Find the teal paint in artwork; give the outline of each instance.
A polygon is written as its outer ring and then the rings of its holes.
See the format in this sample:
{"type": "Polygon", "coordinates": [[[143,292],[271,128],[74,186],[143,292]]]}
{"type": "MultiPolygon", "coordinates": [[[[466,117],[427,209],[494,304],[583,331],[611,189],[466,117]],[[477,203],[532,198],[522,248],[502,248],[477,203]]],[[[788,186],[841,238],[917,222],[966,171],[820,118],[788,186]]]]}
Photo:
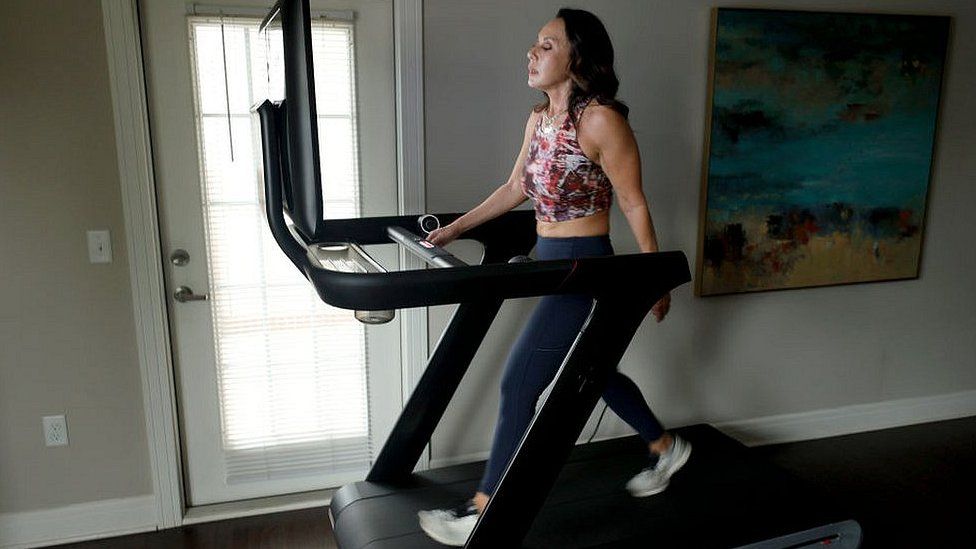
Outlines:
{"type": "Polygon", "coordinates": [[[878,234],[877,227],[896,219],[900,237],[920,233],[928,188],[949,21],[942,17],[773,11],[722,8],[717,13],[706,209],[706,240],[713,239],[711,253],[706,241],[705,259],[717,264],[742,254],[729,252],[727,232],[745,248],[758,239],[739,228],[767,217],[765,235],[779,235],[783,218],[807,220],[803,240],[825,228],[853,234],[878,234]],[[836,222],[841,211],[844,223],[836,222]]]}

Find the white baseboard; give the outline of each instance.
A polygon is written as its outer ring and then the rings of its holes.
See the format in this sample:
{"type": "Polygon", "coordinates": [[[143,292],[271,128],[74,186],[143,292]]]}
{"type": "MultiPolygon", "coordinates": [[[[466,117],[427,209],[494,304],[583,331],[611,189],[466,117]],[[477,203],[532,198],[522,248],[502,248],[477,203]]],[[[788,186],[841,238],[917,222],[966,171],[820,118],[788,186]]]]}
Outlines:
{"type": "MultiPolygon", "coordinates": [[[[133,498],[119,499],[72,505],[51,509],[18,513],[0,514],[0,549],[19,549],[31,547],[39,547],[155,531],[157,527],[155,501],[153,495],[133,498]]],[[[187,510],[181,521],[181,525],[187,525],[329,505],[334,489],[194,507],[187,510]]]]}
{"type": "MultiPolygon", "coordinates": [[[[816,439],[972,416],[976,416],[976,390],[956,393],[916,398],[893,400],[867,404],[725,422],[713,424],[717,429],[748,446],[756,446],[816,439]]],[[[430,463],[431,469],[488,459],[486,451],[477,453],[433,459],[430,463]]],[[[593,440],[606,440],[619,437],[597,437],[593,440]]]]}
{"type": "MultiPolygon", "coordinates": [[[[976,390],[943,395],[886,401],[876,403],[718,423],[714,427],[749,446],[801,441],[958,418],[976,416],[976,390]]],[[[152,495],[79,504],[39,511],[0,514],[0,549],[16,549],[44,546],[153,531],[157,529],[156,499],[152,495]]],[[[430,467],[436,468],[487,459],[487,451],[431,460],[430,467]]],[[[224,509],[215,515],[204,513],[190,519],[190,523],[252,514],[235,507],[224,509]]],[[[307,507],[308,503],[291,502],[292,508],[307,507]]]]}
{"type": "Polygon", "coordinates": [[[976,415],[976,390],[941,395],[885,401],[867,404],[734,421],[713,424],[721,431],[748,446],[756,446],[816,439],[972,416],[976,415]]]}
{"type": "Polygon", "coordinates": [[[0,549],[18,549],[30,547],[38,547],[153,531],[157,530],[157,519],[156,498],[151,495],[137,497],[107,500],[35,511],[0,514],[0,549]]]}

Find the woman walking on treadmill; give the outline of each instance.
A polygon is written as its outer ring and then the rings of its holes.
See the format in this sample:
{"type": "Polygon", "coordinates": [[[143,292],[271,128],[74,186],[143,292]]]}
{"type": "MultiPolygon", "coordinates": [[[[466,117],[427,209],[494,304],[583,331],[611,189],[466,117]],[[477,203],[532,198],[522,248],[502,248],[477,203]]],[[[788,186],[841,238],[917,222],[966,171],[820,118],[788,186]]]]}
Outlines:
{"type": "MultiPolygon", "coordinates": [[[[613,45],[600,19],[583,10],[563,9],[541,29],[528,54],[528,85],[543,92],[545,100],[534,108],[527,119],[522,146],[509,180],[475,208],[447,226],[429,233],[428,240],[442,247],[475,226],[511,210],[531,197],[537,218],[537,259],[548,260],[613,255],[609,235],[609,211],[614,193],[642,252],[658,252],[656,235],[642,189],[640,155],[627,118],[628,108],[616,99],[618,81],[613,68],[613,45]]],[[[478,490],[472,499],[455,509],[420,511],[418,520],[426,533],[443,544],[461,546],[466,542],[532,418],[538,398],[555,375],[590,311],[591,299],[581,295],[555,295],[542,298],[512,350],[502,379],[500,410],[489,459],[478,490]]],[[[650,496],[666,489],[670,477],[682,467],[692,451],[688,442],[666,432],[650,410],[636,384],[620,372],[613,373],[602,397],[609,407],[641,435],[655,460],[627,483],[627,490],[636,497],[650,496]]],[[[650,310],[659,323],[669,311],[670,295],[666,295],[650,310]]]]}

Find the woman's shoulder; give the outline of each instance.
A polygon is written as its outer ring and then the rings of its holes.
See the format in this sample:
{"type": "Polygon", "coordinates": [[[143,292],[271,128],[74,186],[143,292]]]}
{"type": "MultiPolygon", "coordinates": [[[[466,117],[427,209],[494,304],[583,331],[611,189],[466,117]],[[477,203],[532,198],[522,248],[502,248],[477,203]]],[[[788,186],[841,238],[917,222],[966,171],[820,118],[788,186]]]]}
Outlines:
{"type": "Polygon", "coordinates": [[[582,131],[585,128],[586,133],[598,133],[622,131],[629,129],[629,125],[626,117],[620,112],[612,106],[608,104],[603,104],[594,98],[587,103],[580,112],[579,119],[579,126],[582,131]]]}

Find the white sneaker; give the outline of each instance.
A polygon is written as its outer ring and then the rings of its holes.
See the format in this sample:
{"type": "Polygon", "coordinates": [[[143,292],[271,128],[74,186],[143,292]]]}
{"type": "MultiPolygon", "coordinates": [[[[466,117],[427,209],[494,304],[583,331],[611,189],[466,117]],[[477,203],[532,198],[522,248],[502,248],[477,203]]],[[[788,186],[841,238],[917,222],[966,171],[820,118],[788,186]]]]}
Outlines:
{"type": "Polygon", "coordinates": [[[455,508],[451,509],[427,510],[418,512],[418,518],[421,527],[428,536],[440,543],[451,546],[463,546],[474,529],[478,519],[478,513],[472,499],[455,508]]]}
{"type": "Polygon", "coordinates": [[[691,453],[691,444],[674,434],[671,448],[666,452],[660,455],[655,465],[646,468],[629,480],[626,487],[633,497],[644,497],[656,494],[665,490],[669,484],[670,477],[683,467],[691,453]]]}

